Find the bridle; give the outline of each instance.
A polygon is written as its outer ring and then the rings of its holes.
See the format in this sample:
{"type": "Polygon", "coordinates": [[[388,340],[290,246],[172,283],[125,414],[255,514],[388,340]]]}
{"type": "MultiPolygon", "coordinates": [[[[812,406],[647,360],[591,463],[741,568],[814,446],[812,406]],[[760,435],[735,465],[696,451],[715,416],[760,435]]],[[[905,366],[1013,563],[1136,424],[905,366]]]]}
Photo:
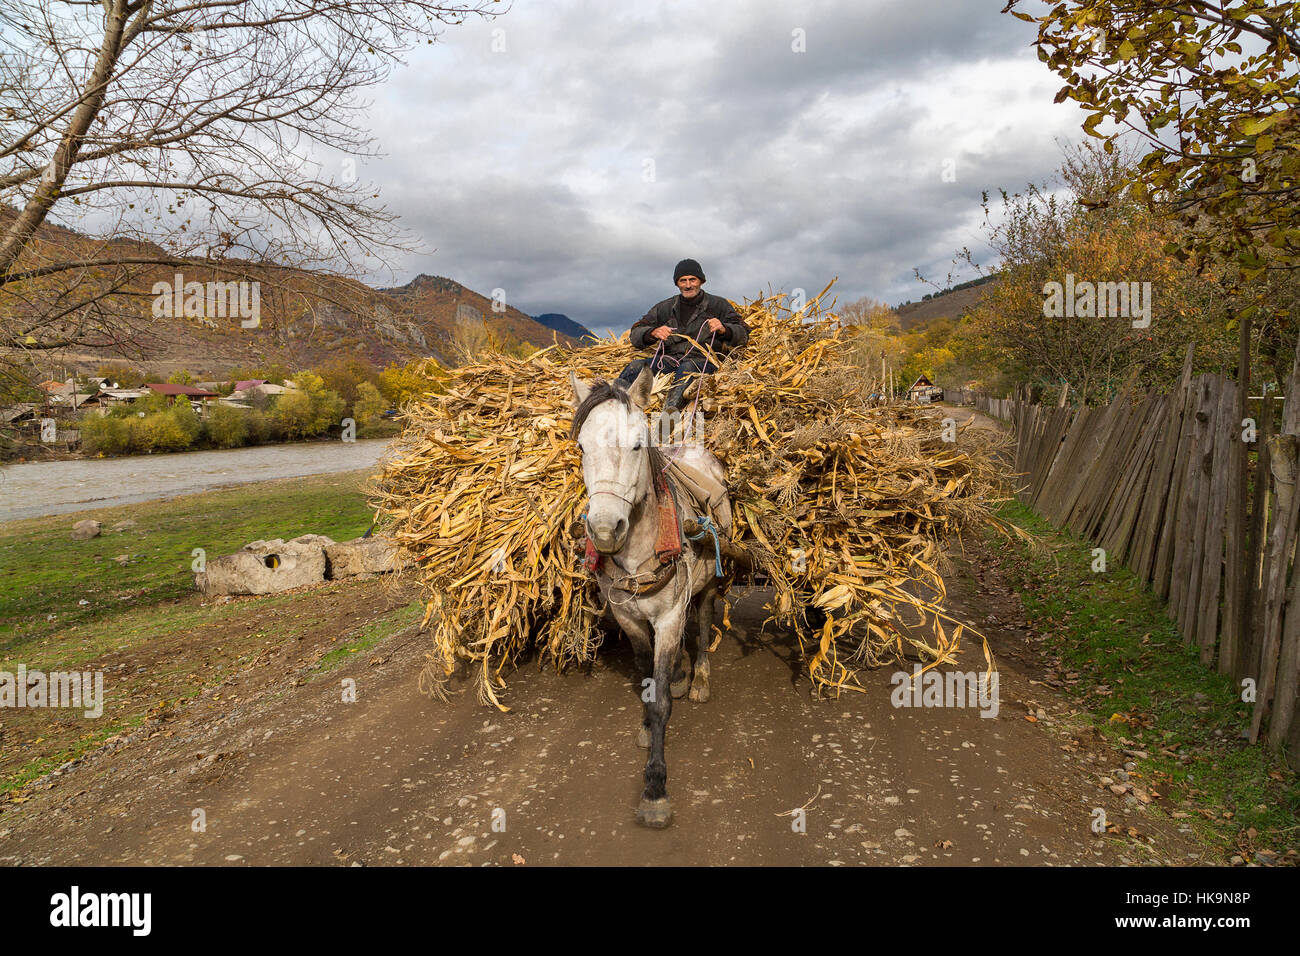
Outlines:
{"type": "MultiPolygon", "coordinates": [[[[675,574],[682,555],[661,564],[654,572],[630,572],[612,555],[608,555],[611,563],[618,567],[621,573],[616,576],[603,570],[598,573],[609,580],[610,589],[624,592],[637,597],[650,595],[662,589],[675,574]],[[651,575],[648,581],[643,579],[647,573],[651,575]]],[[[650,480],[648,492],[638,501],[632,501],[621,493],[607,490],[589,491],[589,499],[601,494],[617,497],[629,506],[629,524],[639,516],[648,501],[658,502],[658,489],[663,489],[672,500],[673,495],[664,470],[664,458],[655,446],[646,444],[645,451],[650,469],[650,480]]],[[[591,531],[585,512],[582,518],[587,537],[591,539],[591,531]]],[[[654,560],[655,556],[651,555],[650,560],[654,560]]]]}

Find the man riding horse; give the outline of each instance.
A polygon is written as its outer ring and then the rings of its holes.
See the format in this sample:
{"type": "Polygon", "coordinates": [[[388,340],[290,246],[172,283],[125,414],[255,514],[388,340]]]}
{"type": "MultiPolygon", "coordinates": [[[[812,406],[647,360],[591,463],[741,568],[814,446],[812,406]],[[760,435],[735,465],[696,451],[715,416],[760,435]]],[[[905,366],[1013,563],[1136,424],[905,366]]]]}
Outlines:
{"type": "Polygon", "coordinates": [[[750,330],[728,300],[703,291],[704,271],[695,259],[682,259],[675,268],[673,277],[680,294],[655,304],[632,328],[630,335],[631,345],[638,349],[655,348],[650,359],[636,359],[626,366],[618,378],[630,387],[643,369],[649,368],[652,374],[672,373],[674,383],[664,406],[665,413],[683,408],[685,391],[696,374],[711,374],[718,368],[699,347],[688,340],[687,336],[721,356],[747,343],[750,330]]]}

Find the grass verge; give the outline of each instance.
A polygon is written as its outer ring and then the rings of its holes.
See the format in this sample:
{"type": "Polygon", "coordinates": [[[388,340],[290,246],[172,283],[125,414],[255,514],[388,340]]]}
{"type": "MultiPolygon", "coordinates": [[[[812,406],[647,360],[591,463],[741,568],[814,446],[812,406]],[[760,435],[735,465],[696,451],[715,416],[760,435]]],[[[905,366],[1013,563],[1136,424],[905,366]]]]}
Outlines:
{"type": "Polygon", "coordinates": [[[1243,738],[1252,712],[1232,679],[1201,666],[1196,648],[1185,646],[1179,631],[1155,596],[1127,569],[1111,565],[1102,573],[1093,572],[1093,543],[1056,529],[1021,502],[1011,501],[998,507],[999,517],[1038,536],[1047,549],[1035,549],[1023,542],[1007,542],[990,529],[986,533],[1001,567],[1018,589],[1030,625],[1046,638],[1042,649],[1059,659],[1063,689],[1081,702],[1096,728],[1112,745],[1141,753],[1133,777],[1158,795],[1157,804],[1173,817],[1186,822],[1228,856],[1239,855],[1244,862],[1298,862],[1300,852],[1300,779],[1280,756],[1243,738]]]}
{"type": "Polygon", "coordinates": [[[0,524],[0,659],[27,655],[42,642],[75,626],[117,616],[126,608],[149,607],[194,594],[193,549],[202,548],[207,558],[232,553],[253,539],[293,538],[304,533],[324,534],[340,541],[363,535],[372,518],[361,491],[367,471],[278,480],[145,503],[0,524]],[[100,521],[105,532],[86,541],[73,541],[70,526],[85,517],[100,521]],[[136,526],[113,533],[112,525],[130,519],[136,526]]]}

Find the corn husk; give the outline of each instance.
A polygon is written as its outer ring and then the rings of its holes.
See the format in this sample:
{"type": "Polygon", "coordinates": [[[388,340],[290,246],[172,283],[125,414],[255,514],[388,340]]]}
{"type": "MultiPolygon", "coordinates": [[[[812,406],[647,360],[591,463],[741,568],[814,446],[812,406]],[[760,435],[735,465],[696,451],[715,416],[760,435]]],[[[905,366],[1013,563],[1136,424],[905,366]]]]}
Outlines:
{"type": "MultiPolygon", "coordinates": [[[[797,629],[808,673],[818,693],[862,688],[856,673],[914,652],[932,664],[951,661],[968,627],[943,611],[944,545],[965,526],[988,519],[988,506],[1000,492],[994,443],[965,431],[956,442],[944,440],[939,411],[906,404],[867,407],[871,373],[856,361],[858,330],[812,304],[793,315],[784,296],[768,296],[739,308],[751,330],[750,344],[723,360],[719,372],[698,378],[687,395],[706,422],[700,439],[726,466],[734,516],[733,540],[746,547],[773,590],[768,620],[782,626],[803,624],[809,605],[825,613],[820,629],[797,629]]],[[[403,432],[369,490],[381,532],[414,557],[433,644],[420,686],[439,696],[459,664],[474,669],[481,700],[504,709],[505,672],[534,648],[558,667],[593,659],[604,636],[599,590],[580,562],[584,543],[570,533],[586,502],[578,449],[569,434],[573,408],[569,376],[613,379],[634,356],[624,336],[578,350],[550,347],[524,359],[499,356],[452,370],[445,392],[406,407],[403,432]]]]}

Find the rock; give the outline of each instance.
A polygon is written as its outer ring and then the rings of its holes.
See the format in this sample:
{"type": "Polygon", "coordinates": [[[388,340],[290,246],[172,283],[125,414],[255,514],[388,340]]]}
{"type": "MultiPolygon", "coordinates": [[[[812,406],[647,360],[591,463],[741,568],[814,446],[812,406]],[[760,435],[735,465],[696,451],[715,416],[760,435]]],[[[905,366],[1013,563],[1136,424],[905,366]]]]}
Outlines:
{"type": "Polygon", "coordinates": [[[92,519],[85,519],[74,524],[72,532],[72,536],[73,540],[87,540],[101,534],[101,523],[92,519]]]}
{"type": "Polygon", "coordinates": [[[111,529],[114,532],[118,532],[127,530],[137,527],[137,522],[133,519],[125,519],[114,524],[111,529]]]}
{"type": "Polygon", "coordinates": [[[325,548],[335,543],[326,536],[308,534],[285,542],[280,539],[252,542],[234,554],[208,560],[204,571],[195,575],[196,587],[207,596],[272,593],[325,582],[326,563],[325,548]]]}
{"type": "Polygon", "coordinates": [[[125,566],[129,562],[130,558],[128,554],[121,554],[113,558],[114,561],[120,565],[125,566]]]}
{"type": "Polygon", "coordinates": [[[334,580],[354,576],[383,573],[400,569],[409,565],[410,561],[401,559],[399,550],[388,540],[377,537],[357,538],[343,543],[332,543],[325,548],[327,563],[327,578],[334,580]]]}

